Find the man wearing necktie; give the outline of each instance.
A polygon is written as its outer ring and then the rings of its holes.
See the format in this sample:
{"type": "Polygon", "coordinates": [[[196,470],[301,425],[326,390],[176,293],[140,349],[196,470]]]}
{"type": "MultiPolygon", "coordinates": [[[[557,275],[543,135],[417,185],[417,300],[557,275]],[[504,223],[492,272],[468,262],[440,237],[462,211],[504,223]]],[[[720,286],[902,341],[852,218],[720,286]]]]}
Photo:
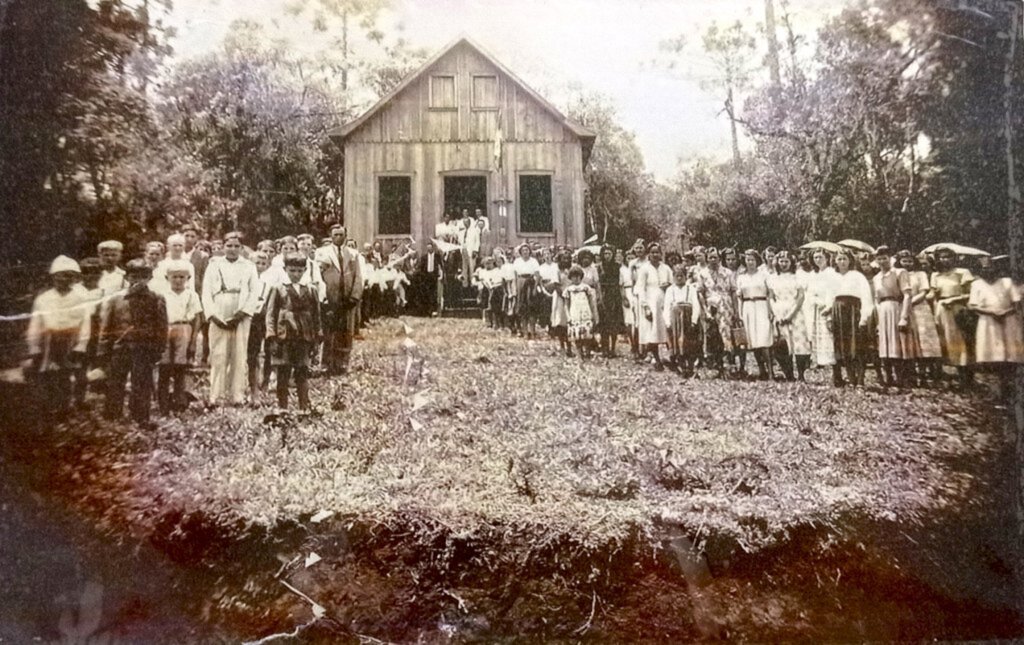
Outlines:
{"type": "Polygon", "coordinates": [[[363,287],[363,279],[358,258],[354,252],[346,246],[347,232],[344,226],[336,226],[331,229],[332,245],[318,250],[318,260],[322,267],[322,277],[325,288],[323,362],[328,374],[335,375],[347,373],[353,338],[358,320],[358,313],[363,287]]]}

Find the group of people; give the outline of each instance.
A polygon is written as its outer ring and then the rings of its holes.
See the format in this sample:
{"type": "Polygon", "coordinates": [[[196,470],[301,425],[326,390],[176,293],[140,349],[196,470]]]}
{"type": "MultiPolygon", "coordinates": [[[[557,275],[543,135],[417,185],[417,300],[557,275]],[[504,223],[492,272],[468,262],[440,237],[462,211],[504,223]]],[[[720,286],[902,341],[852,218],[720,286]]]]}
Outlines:
{"type": "Polygon", "coordinates": [[[1024,362],[1020,289],[990,256],[980,257],[973,271],[963,267],[954,247],[939,247],[932,257],[882,247],[870,252],[838,247],[791,251],[700,247],[665,254],[660,245],[638,242],[630,248],[522,245],[481,253],[478,241],[487,229],[486,218],[464,212],[461,218],[445,217],[419,254],[412,239],[385,249],[381,242],[358,246],[340,225],[318,244],[310,234],[263,240],[250,249],[237,232],[206,242],[194,226],[146,246],[144,254],[122,265],[124,244],[111,240],[98,245],[97,256],[77,261],[61,255],[50,266],[52,287],[35,298],[28,328],[26,373],[40,384],[46,402],[58,412],[84,400],[91,381],[103,381],[106,416],[121,416],[129,379],[131,418],[147,423],[153,398],[164,413],[187,406],[189,367],[197,363],[210,365],[209,405],[257,400],[276,370],[278,405],[286,408],[292,381],[302,410],[309,408],[309,371],[319,364],[329,376],[346,373],[353,340],[377,317],[402,314],[435,315],[446,306],[446,287],[474,291],[486,326],[533,339],[546,329],[567,356],[615,355],[619,339],[625,338],[635,359],[691,377],[706,369],[721,378],[746,378],[747,355],[753,356],[760,379],[801,380],[812,366],[830,368],[835,386],[864,384],[866,367],[873,366],[879,382],[888,386],[920,386],[944,380],[944,365],[955,367],[964,386],[971,382],[976,366],[986,366],[1008,377],[1008,366],[1024,362]]]}
{"type": "Polygon", "coordinates": [[[254,401],[267,386],[271,372],[276,372],[278,406],[287,407],[290,385],[294,382],[300,409],[310,408],[308,381],[312,364],[320,362],[331,376],[347,372],[352,343],[361,318],[364,258],[353,249],[344,226],[335,226],[329,239],[315,247],[313,236],[306,234],[247,247],[237,232],[203,245],[198,229],[189,226],[162,242],[147,243],[143,256],[122,264],[124,245],[115,239],[98,244],[97,256],[78,261],[62,255],[53,260],[49,272],[52,286],[34,299],[26,337],[28,354],[24,367],[29,380],[37,382],[46,407],[60,415],[73,404],[83,404],[90,384],[102,382],[105,416],[118,419],[123,413],[127,382],[131,383],[129,409],[132,420],[148,424],[154,397],[162,413],[174,412],[187,406],[189,369],[195,362],[209,363],[210,377],[208,404],[242,404],[248,394],[254,401]]]}
{"type": "Polygon", "coordinates": [[[873,366],[879,382],[887,386],[921,386],[944,379],[943,364],[955,367],[963,384],[971,383],[976,366],[985,366],[1008,377],[1008,366],[1024,362],[1020,289],[992,257],[980,256],[973,271],[963,267],[953,247],[939,247],[932,257],[882,247],[870,252],[829,245],[793,252],[770,247],[761,251],[696,247],[685,252],[663,253],[661,245],[638,243],[626,251],[605,246],[598,251],[523,244],[511,255],[501,248],[483,259],[474,279],[487,326],[532,338],[545,326],[568,356],[614,355],[618,339],[627,337],[632,354],[660,371],[667,367],[693,377],[699,368],[712,369],[717,377],[745,377],[747,354],[753,355],[759,379],[777,378],[802,381],[811,365],[831,369],[833,385],[863,385],[867,366],[873,366]]]}

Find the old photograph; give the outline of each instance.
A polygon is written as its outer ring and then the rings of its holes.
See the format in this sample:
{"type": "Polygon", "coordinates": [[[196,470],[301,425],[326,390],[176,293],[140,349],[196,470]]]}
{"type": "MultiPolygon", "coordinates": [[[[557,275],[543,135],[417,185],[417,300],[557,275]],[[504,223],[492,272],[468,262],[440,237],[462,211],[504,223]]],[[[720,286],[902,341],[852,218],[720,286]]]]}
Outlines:
{"type": "Polygon", "coordinates": [[[1020,641],[1024,628],[1024,0],[0,0],[0,643],[120,644],[125,643],[808,643],[1020,641]]]}

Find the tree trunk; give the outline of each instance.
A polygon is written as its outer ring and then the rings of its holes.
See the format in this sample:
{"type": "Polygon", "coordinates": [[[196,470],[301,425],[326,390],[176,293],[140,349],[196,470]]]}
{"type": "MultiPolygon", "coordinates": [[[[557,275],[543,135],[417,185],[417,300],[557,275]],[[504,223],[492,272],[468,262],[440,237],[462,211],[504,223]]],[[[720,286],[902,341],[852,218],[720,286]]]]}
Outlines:
{"type": "Polygon", "coordinates": [[[347,99],[348,82],[349,68],[349,47],[348,40],[349,34],[348,23],[349,13],[347,10],[342,13],[342,90],[345,91],[346,101],[347,99]]]}
{"type": "Polygon", "coordinates": [[[778,89],[781,85],[780,65],[779,56],[779,45],[776,32],[776,26],[773,0],[765,0],[765,27],[768,49],[767,59],[768,63],[771,82],[774,88],[778,89]]]}
{"type": "Polygon", "coordinates": [[[734,165],[739,168],[741,164],[741,159],[738,141],[738,134],[734,106],[733,84],[730,77],[727,87],[727,97],[725,107],[730,123],[733,158],[734,165]]]}

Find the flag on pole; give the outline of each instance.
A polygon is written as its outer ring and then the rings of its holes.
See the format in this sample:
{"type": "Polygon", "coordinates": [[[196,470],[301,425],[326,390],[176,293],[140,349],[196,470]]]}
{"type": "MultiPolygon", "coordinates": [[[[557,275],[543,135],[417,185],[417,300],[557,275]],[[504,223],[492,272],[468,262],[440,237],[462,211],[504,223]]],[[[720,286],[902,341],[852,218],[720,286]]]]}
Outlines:
{"type": "Polygon", "coordinates": [[[497,114],[497,122],[493,147],[494,165],[496,170],[501,170],[503,165],[503,134],[501,126],[501,113],[500,110],[497,114]]]}

